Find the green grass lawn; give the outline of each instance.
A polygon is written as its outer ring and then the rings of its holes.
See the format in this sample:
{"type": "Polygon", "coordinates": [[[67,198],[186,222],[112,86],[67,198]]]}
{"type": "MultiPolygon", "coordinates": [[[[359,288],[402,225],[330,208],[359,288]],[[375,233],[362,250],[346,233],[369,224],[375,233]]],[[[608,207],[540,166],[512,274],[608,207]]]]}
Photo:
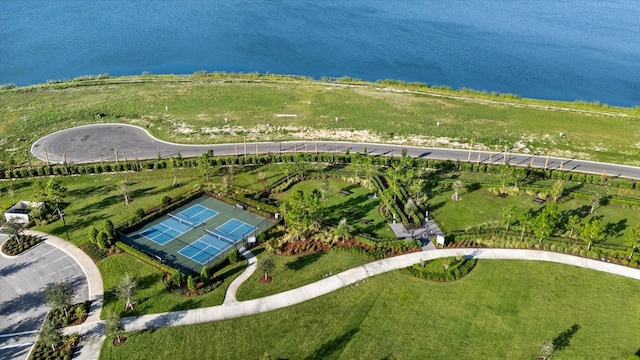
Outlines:
{"type": "MultiPolygon", "coordinates": [[[[103,81],[109,85],[85,85],[60,90],[61,85],[33,87],[30,91],[0,90],[3,105],[0,109],[0,149],[5,162],[13,155],[13,162],[26,163],[27,150],[36,139],[56,130],[96,122],[121,122],[147,126],[154,135],[162,139],[185,143],[238,142],[260,140],[331,138],[342,140],[359,132],[369,132],[369,141],[403,140],[409,142],[425,141],[435,145],[438,138],[467,143],[473,139],[476,146],[481,144],[493,148],[496,143],[513,145],[520,141],[528,151],[543,153],[549,150],[558,155],[639,165],[640,151],[636,139],[640,138],[640,124],[637,110],[625,108],[601,109],[609,114],[626,113],[626,118],[596,113],[587,114],[571,111],[554,111],[470,100],[436,97],[425,94],[385,91],[379,87],[363,86],[356,87],[332,85],[309,81],[221,82],[169,78],[149,77],[133,83],[116,79],[103,81]],[[275,114],[297,114],[297,118],[278,118],[275,114]],[[103,114],[98,121],[95,114],[103,114]]],[[[570,103],[564,103],[564,107],[575,107],[570,103]]]]}
{"type": "MultiPolygon", "coordinates": [[[[161,204],[161,199],[165,196],[175,197],[191,189],[196,185],[204,182],[204,178],[198,175],[197,169],[191,168],[185,168],[178,171],[178,178],[183,186],[172,188],[172,178],[165,170],[87,175],[67,177],[59,177],[63,186],[67,188],[64,198],[64,206],[65,217],[72,242],[77,245],[81,244],[86,241],[88,228],[93,225],[101,230],[103,220],[110,219],[115,225],[131,219],[138,208],[150,209],[161,204]],[[118,189],[118,183],[123,180],[127,181],[130,195],[133,200],[129,205],[125,205],[124,199],[118,189]]],[[[15,201],[31,199],[33,179],[12,181],[14,192],[12,200],[7,194],[8,181],[0,185],[3,191],[0,200],[3,207],[7,208],[15,201]]],[[[65,229],[61,220],[46,225],[33,228],[66,239],[65,229]]]]}
{"type": "Polygon", "coordinates": [[[319,253],[295,256],[273,256],[276,265],[276,269],[272,274],[272,282],[269,284],[262,284],[258,282],[258,278],[265,275],[257,271],[246,281],[239,287],[236,298],[240,301],[262,297],[293,289],[321,279],[323,275],[330,273],[335,274],[346,270],[369,262],[370,260],[361,255],[344,252],[331,251],[329,252],[319,253]]]}
{"type": "MultiPolygon", "coordinates": [[[[464,230],[471,226],[492,221],[501,221],[503,209],[510,205],[516,205],[515,219],[521,213],[529,209],[537,212],[543,205],[534,203],[531,195],[511,195],[503,198],[485,189],[471,190],[467,188],[461,191],[462,200],[453,202],[450,198],[454,191],[441,187],[434,189],[433,195],[429,200],[431,212],[445,232],[464,230]]],[[[559,210],[578,215],[581,219],[582,226],[594,217],[601,217],[606,227],[606,236],[605,243],[624,245],[624,235],[640,222],[640,211],[615,205],[602,205],[598,207],[594,215],[589,215],[589,201],[582,199],[565,199],[559,203],[559,210]]]]}
{"type": "MultiPolygon", "coordinates": [[[[394,234],[379,211],[380,202],[380,198],[368,198],[374,193],[367,189],[345,181],[329,179],[326,181],[327,187],[325,191],[325,200],[322,204],[325,221],[329,224],[337,225],[340,219],[344,217],[350,222],[355,229],[357,233],[362,232],[371,234],[383,238],[394,237],[394,234]],[[373,220],[370,224],[365,224],[360,220],[365,219],[373,220]],[[347,196],[340,193],[341,189],[350,192],[347,196]]],[[[298,183],[294,185],[284,193],[273,196],[282,201],[287,201],[297,190],[301,190],[308,194],[315,189],[321,190],[323,186],[323,180],[306,180],[298,183]]]]}
{"type": "Polygon", "coordinates": [[[246,266],[246,260],[224,267],[215,273],[217,280],[224,280],[221,286],[208,294],[194,297],[184,297],[168,292],[162,282],[163,273],[156,268],[128,254],[119,254],[108,257],[97,264],[103,280],[104,290],[104,300],[101,318],[105,318],[111,311],[118,311],[123,316],[132,316],[190,309],[218,305],[222,304],[226,290],[233,279],[242,273],[246,266]],[[127,273],[138,281],[138,290],[134,300],[136,304],[134,310],[124,311],[124,302],[120,300],[114,295],[113,291],[127,273]]]}
{"type": "Polygon", "coordinates": [[[420,358],[449,359],[534,359],[541,344],[547,338],[553,339],[577,325],[577,330],[568,335],[568,345],[554,354],[553,359],[623,359],[640,349],[637,335],[640,331],[640,304],[637,300],[640,281],[563,265],[537,262],[482,260],[471,273],[459,281],[443,283],[421,280],[397,271],[370,278],[357,288],[345,288],[319,298],[284,309],[248,317],[219,322],[131,333],[125,346],[115,347],[105,340],[100,359],[144,359],[150,356],[165,359],[209,359],[213,358],[258,359],[266,352],[274,358],[297,359],[409,359],[420,358]]]}

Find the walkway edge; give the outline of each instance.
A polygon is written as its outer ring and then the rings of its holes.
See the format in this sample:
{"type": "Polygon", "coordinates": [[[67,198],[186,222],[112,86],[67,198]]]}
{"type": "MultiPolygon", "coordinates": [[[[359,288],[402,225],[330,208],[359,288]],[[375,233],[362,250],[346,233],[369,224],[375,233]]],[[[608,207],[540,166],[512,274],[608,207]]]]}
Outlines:
{"type": "Polygon", "coordinates": [[[468,258],[485,259],[524,260],[552,262],[580,267],[640,280],[640,270],[601,261],[564,254],[538,250],[455,248],[432,251],[426,251],[408,254],[385,259],[363,265],[301,287],[266,297],[205,308],[126,318],[122,319],[126,332],[194,324],[231,319],[276,310],[316,298],[370,277],[394,270],[401,269],[423,261],[452,256],[464,256],[468,258]]]}
{"type": "Polygon", "coordinates": [[[237,303],[236,294],[239,287],[256,271],[257,267],[257,259],[253,253],[249,250],[245,248],[242,248],[239,253],[247,259],[247,266],[245,270],[235,279],[231,283],[227,289],[223,303],[226,304],[237,303]]]}

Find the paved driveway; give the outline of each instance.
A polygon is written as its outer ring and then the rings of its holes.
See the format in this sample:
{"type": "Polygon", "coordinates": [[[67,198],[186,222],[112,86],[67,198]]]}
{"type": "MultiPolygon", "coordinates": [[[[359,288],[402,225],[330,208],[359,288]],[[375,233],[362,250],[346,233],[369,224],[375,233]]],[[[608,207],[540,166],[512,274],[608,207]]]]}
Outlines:
{"type": "MultiPolygon", "coordinates": [[[[75,260],[61,250],[43,242],[32,248],[18,257],[10,258],[0,255],[0,359],[25,359],[34,341],[48,311],[44,294],[44,290],[48,284],[66,281],[70,282],[75,292],[74,303],[88,300],[88,290],[86,276],[75,260]]],[[[2,235],[0,243],[4,242],[6,236],[2,235]]]]}

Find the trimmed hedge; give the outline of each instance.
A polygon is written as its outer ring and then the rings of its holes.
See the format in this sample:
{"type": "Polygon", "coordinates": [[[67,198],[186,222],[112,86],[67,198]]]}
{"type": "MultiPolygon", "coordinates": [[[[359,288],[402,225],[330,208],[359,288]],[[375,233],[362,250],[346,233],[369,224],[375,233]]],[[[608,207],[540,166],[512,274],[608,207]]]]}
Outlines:
{"type": "Polygon", "coordinates": [[[180,271],[172,267],[167,265],[160,262],[156,259],[141,251],[120,241],[115,243],[115,245],[122,250],[127,253],[143,261],[148,263],[153,266],[168,274],[169,274],[173,277],[179,277],[180,271]]]}

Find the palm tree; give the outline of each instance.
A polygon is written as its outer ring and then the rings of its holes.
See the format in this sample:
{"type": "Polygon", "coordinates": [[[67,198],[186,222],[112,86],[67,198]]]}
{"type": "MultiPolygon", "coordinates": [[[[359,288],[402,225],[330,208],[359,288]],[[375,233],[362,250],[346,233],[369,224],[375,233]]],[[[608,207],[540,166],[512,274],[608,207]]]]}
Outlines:
{"type": "Polygon", "coordinates": [[[512,204],[503,209],[503,214],[502,221],[506,226],[506,231],[509,231],[509,228],[511,223],[511,219],[516,208],[515,205],[512,204]]]}
{"type": "Polygon", "coordinates": [[[346,218],[341,218],[335,230],[335,235],[340,238],[341,238],[343,242],[352,235],[353,231],[353,227],[348,223],[346,218]]]}
{"type": "Polygon", "coordinates": [[[452,189],[454,190],[454,193],[452,197],[453,200],[460,200],[459,191],[460,191],[462,187],[462,183],[460,180],[456,180],[452,185],[452,189]]]}
{"type": "Polygon", "coordinates": [[[125,204],[128,205],[130,201],[128,184],[127,184],[126,180],[122,179],[118,184],[118,188],[120,193],[124,198],[125,204]]]}
{"type": "Polygon", "coordinates": [[[135,295],[137,287],[137,281],[131,277],[126,273],[121,283],[117,286],[115,290],[117,297],[125,302],[125,310],[129,309],[133,310],[134,305],[133,304],[132,299],[135,295]]]}
{"type": "Polygon", "coordinates": [[[592,214],[594,213],[596,208],[600,203],[601,199],[601,195],[599,193],[595,192],[596,193],[593,193],[589,201],[590,210],[590,214],[592,214]]]}

